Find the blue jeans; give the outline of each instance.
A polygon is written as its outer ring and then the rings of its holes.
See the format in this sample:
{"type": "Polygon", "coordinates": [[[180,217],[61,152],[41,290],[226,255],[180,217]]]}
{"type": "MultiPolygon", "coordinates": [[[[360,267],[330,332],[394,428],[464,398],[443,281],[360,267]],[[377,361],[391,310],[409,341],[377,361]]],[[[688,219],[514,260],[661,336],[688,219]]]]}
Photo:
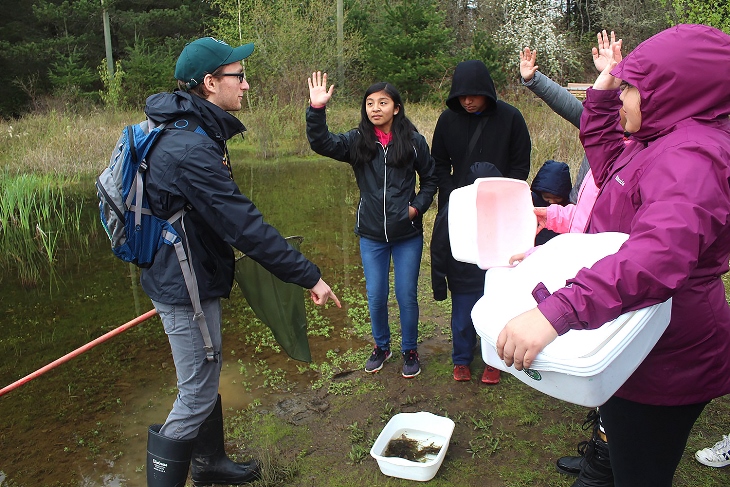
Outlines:
{"type": "Polygon", "coordinates": [[[180,440],[195,439],[199,428],[214,408],[217,398],[222,360],[220,352],[222,347],[221,326],[221,303],[219,298],[201,301],[201,305],[205,316],[214,350],[217,354],[218,362],[207,362],[203,338],[197,323],[193,322],[194,311],[191,305],[171,305],[152,301],[161,319],[171,347],[177,378],[178,395],[173,403],[173,407],[160,431],[163,436],[180,440]]]}
{"type": "Polygon", "coordinates": [[[417,286],[423,247],[423,234],[414,237],[394,242],[383,242],[361,237],[360,242],[361,258],[365,277],[372,332],[376,346],[385,349],[390,349],[390,332],[388,316],[389,272],[392,255],[394,274],[395,293],[399,308],[401,328],[401,351],[417,350],[419,310],[417,299],[417,286]]]}
{"type": "Polygon", "coordinates": [[[477,335],[472,321],[471,314],[472,309],[478,300],[483,296],[483,292],[475,293],[451,293],[452,304],[451,321],[452,338],[453,344],[452,359],[453,365],[470,365],[474,357],[474,349],[476,345],[477,335]]]}

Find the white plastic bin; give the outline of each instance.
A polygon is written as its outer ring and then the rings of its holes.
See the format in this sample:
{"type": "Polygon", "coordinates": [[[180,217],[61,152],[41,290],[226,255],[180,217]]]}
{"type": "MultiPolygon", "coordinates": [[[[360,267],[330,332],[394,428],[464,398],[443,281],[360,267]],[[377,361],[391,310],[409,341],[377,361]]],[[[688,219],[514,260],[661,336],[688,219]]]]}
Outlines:
{"type": "Polygon", "coordinates": [[[531,193],[528,184],[524,181],[507,178],[480,178],[470,185],[452,191],[449,198],[449,232],[452,255],[458,261],[476,264],[483,269],[499,266],[508,266],[510,256],[523,252],[533,247],[537,225],[537,220],[534,214],[531,193]]]}
{"type": "Polygon", "coordinates": [[[670,320],[671,300],[639,310],[626,313],[594,330],[571,330],[550,343],[535,359],[529,370],[518,371],[512,367],[507,367],[497,355],[495,345],[500,332],[510,319],[537,306],[531,290],[541,281],[551,293],[564,286],[567,279],[574,277],[581,268],[589,267],[602,258],[616,252],[627,238],[626,234],[609,232],[598,234],[563,234],[552,239],[515,267],[489,269],[486,274],[485,293],[472,310],[472,318],[477,332],[481,339],[483,359],[490,365],[510,373],[523,382],[544,393],[572,403],[593,407],[603,404],[628,378],[648,354],[665,330],[670,320]]]}

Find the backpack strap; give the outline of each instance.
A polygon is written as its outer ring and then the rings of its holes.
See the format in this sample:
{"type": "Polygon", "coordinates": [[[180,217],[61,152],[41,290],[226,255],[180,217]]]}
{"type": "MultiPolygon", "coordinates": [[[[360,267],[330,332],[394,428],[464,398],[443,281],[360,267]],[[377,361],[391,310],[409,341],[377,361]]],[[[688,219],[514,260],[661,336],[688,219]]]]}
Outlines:
{"type": "MultiPolygon", "coordinates": [[[[188,257],[181,240],[174,244],[176,253],[191,300],[194,312],[193,321],[198,324],[204,343],[204,349],[206,353],[206,360],[209,362],[218,362],[213,346],[206,320],[200,302],[198,284],[192,262],[188,257]]],[[[180,210],[181,215],[180,219],[186,243],[190,249],[185,229],[184,222],[184,211],[180,210]]]]}
{"type": "MultiPolygon", "coordinates": [[[[134,222],[136,227],[141,226],[141,218],[142,214],[152,215],[152,212],[147,208],[143,208],[142,202],[144,189],[143,178],[143,174],[149,167],[145,158],[140,163],[127,198],[126,205],[129,209],[134,209],[134,222]],[[131,203],[135,201],[135,206],[131,203]]],[[[137,152],[134,137],[134,127],[130,125],[126,127],[129,149],[132,154],[132,160],[137,161],[139,156],[137,152]]],[[[164,123],[156,127],[161,131],[167,126],[164,123]]],[[[148,128],[152,130],[149,120],[148,122],[148,128]]]]}
{"type": "MultiPolygon", "coordinates": [[[[188,256],[181,239],[179,239],[173,245],[183,276],[193,308],[193,322],[198,324],[198,327],[203,338],[203,349],[205,349],[205,359],[209,362],[218,362],[208,328],[208,324],[205,320],[205,316],[202,305],[200,303],[200,292],[198,288],[198,280],[195,276],[195,271],[192,260],[188,256]]],[[[185,228],[185,210],[180,210],[169,219],[173,221],[179,218],[186,244],[190,249],[190,245],[185,228]]]]}

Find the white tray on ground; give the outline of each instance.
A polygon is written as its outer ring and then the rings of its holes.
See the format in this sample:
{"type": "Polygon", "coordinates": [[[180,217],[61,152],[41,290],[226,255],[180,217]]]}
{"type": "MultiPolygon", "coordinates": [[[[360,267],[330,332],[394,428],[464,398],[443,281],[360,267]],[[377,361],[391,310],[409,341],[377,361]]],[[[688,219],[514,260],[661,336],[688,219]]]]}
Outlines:
{"type": "Polygon", "coordinates": [[[417,412],[415,413],[400,413],[393,416],[383,429],[373,445],[370,452],[372,457],[376,460],[383,474],[394,477],[419,481],[429,481],[435,476],[445,457],[453,430],[455,425],[453,420],[427,412],[417,412]],[[390,440],[399,438],[404,434],[409,438],[417,440],[420,445],[428,446],[432,444],[440,447],[437,455],[427,454],[423,462],[411,461],[403,458],[383,456],[390,440]]]}

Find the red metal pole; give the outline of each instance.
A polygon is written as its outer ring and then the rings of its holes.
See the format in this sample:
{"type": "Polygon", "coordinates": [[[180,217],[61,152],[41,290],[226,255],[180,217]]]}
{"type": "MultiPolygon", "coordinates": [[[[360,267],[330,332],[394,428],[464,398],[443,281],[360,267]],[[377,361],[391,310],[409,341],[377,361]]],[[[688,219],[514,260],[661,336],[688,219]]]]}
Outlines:
{"type": "Polygon", "coordinates": [[[7,386],[0,390],[0,397],[9,392],[65,362],[85,352],[99,344],[133,327],[157,314],[156,310],[153,309],[140,316],[84,345],[17,381],[7,386]]]}

